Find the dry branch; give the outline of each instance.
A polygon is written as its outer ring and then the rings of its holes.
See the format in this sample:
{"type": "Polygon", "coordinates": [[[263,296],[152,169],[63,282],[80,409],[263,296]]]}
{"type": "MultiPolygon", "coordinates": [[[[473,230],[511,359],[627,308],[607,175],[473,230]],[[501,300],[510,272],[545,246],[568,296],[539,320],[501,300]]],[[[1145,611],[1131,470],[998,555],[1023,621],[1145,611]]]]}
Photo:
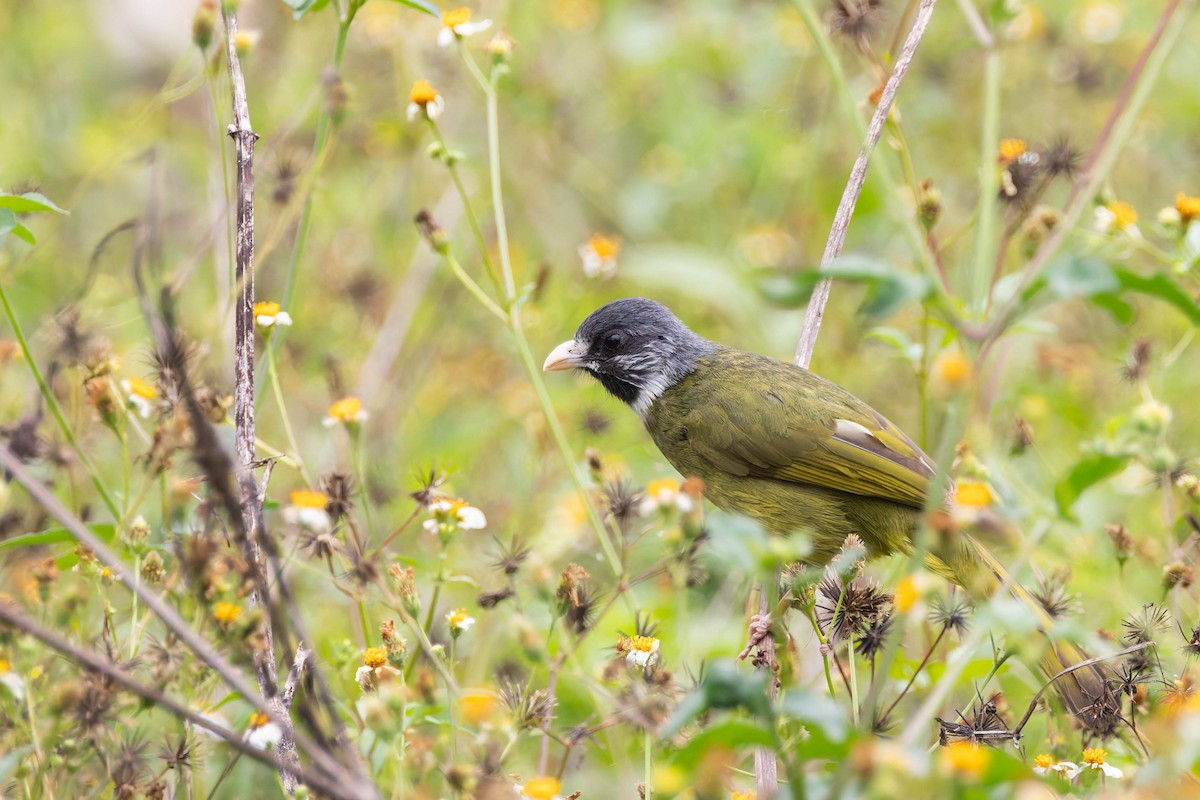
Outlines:
{"type": "MultiPolygon", "coordinates": [[[[251,125],[246,88],[236,45],[237,31],[236,13],[229,4],[221,4],[225,29],[226,61],[231,85],[234,122],[228,127],[228,135],[234,140],[236,153],[236,279],[239,295],[235,308],[235,386],[234,391],[235,451],[239,471],[249,470],[255,459],[254,375],[255,346],[254,305],[254,178],[253,165],[254,145],[258,138],[251,125]]],[[[268,704],[283,720],[283,735],[279,745],[280,758],[285,767],[279,771],[285,791],[290,795],[296,789],[299,761],[290,714],[279,694],[273,642],[273,627],[267,614],[262,622],[267,645],[254,663],[259,686],[268,704]]],[[[245,481],[239,481],[242,526],[245,534],[241,540],[247,563],[256,574],[256,588],[252,596],[254,602],[264,607],[268,601],[260,587],[264,587],[266,570],[257,534],[259,500],[252,476],[245,474],[245,481]]]]}
{"type": "MultiPolygon", "coordinates": [[[[930,22],[937,0],[922,0],[914,22],[890,77],[885,86],[868,128],[866,139],[857,157],[840,201],[821,261],[822,268],[828,266],[840,256],[853,213],[864,184],[871,155],[879,139],[898,90],[930,22]]],[[[831,280],[825,278],[817,286],[808,304],[794,360],[795,365],[807,368],[811,360],[831,287],[831,280]]],[[[774,797],[778,790],[777,765],[774,750],[759,748],[754,752],[758,795],[764,798],[774,797]]],[[[760,660],[769,667],[775,663],[775,641],[768,635],[759,644],[760,660]]],[[[767,588],[763,586],[759,593],[759,615],[770,614],[770,603],[767,588]]],[[[768,685],[772,699],[776,693],[775,680],[768,685]]]]}

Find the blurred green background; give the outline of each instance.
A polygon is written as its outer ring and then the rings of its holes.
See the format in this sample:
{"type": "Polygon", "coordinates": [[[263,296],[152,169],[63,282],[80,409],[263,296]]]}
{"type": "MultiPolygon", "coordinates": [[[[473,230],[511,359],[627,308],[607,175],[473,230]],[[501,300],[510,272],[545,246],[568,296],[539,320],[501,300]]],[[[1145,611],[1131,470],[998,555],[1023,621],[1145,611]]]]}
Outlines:
{"type": "MultiPolygon", "coordinates": [[[[399,523],[410,511],[420,469],[451,470],[450,486],[488,514],[490,533],[535,541],[541,579],[551,581],[570,558],[604,576],[510,340],[429,251],[410,220],[423,207],[448,229],[467,271],[483,275],[445,167],[427,156],[429,128],[404,116],[411,84],[427,78],[446,99],[441,125],[491,237],[483,98],[454,51],[436,47],[438,21],[390,0],[368,0],[351,27],[341,74],[331,71],[338,22],[332,7],[295,19],[282,1],[243,0],[240,27],[255,34],[243,60],[257,145],[257,298],[280,300],[308,192],[314,209],[279,356],[283,387],[305,461],[318,474],[350,466],[345,440],[319,423],[330,402],[347,393],[361,396],[371,414],[366,435],[369,487],[384,519],[399,523]],[[313,154],[319,115],[335,110],[328,150],[313,154]]],[[[501,82],[500,122],[505,202],[518,284],[537,284],[525,308],[526,331],[537,355],[569,336],[587,313],[609,299],[642,294],[667,303],[696,331],[730,345],[791,359],[803,312],[774,306],[757,289],[761,277],[815,267],[859,143],[826,66],[793,3],[740,1],[528,0],[472,7],[494,30],[467,41],[475,53],[501,27],[516,41],[511,74],[501,82]],[[594,234],[621,237],[615,275],[585,276],[578,250],[594,234]]],[[[182,325],[201,345],[201,370],[215,387],[233,387],[228,191],[233,161],[227,81],[219,61],[210,79],[191,34],[196,4],[188,0],[7,1],[0,8],[0,185],[15,193],[35,188],[71,212],[32,219],[36,248],[9,237],[0,255],[0,276],[42,362],[59,360],[63,310],[75,303],[84,329],[110,341],[126,375],[150,376],[150,341],[132,286],[136,234],[107,235],[129,220],[154,220],[142,256],[158,279],[177,279],[182,325]]],[[[1200,387],[1189,322],[1169,307],[1147,299],[1127,325],[1082,300],[1059,304],[1004,340],[980,375],[967,440],[1016,517],[1053,517],[1053,491],[1092,439],[1103,436],[1143,400],[1119,375],[1133,341],[1150,338],[1158,355],[1148,378],[1158,399],[1176,410],[1170,445],[1186,461],[1200,434],[1190,403],[1200,387]],[[1035,447],[1010,458],[1011,431],[1018,415],[1035,431],[1035,447]]],[[[1061,135],[1088,150],[1161,11],[1157,2],[1013,3],[997,31],[1003,55],[1002,134],[1042,145],[1061,135]]],[[[983,57],[955,3],[942,2],[896,102],[915,174],[940,188],[942,239],[970,225],[977,200],[983,57]]],[[[1200,195],[1200,53],[1194,19],[1156,87],[1103,193],[1137,207],[1148,237],[1177,192],[1200,195]]],[[[1077,523],[1059,519],[1036,560],[1043,571],[1071,562],[1082,594],[1097,592],[1116,574],[1103,524],[1122,520],[1144,538],[1147,568],[1108,596],[1094,595],[1104,625],[1156,594],[1166,540],[1159,499],[1131,472],[1079,502],[1077,523]]],[[[812,365],[912,432],[919,427],[918,379],[898,350],[870,334],[882,325],[920,342],[923,310],[913,303],[885,321],[859,314],[863,287],[836,284],[812,365]]],[[[640,482],[672,474],[635,418],[587,378],[556,377],[549,384],[579,458],[593,447],[640,482]]],[[[868,179],[845,248],[911,272],[915,261],[897,221],[915,202],[868,179]]],[[[729,592],[725,619],[692,619],[693,630],[671,633],[691,657],[737,652],[744,636],[738,592],[729,592]]],[[[471,605],[494,554],[486,533],[454,551],[454,571],[471,579],[449,586],[446,605],[471,605]]],[[[0,363],[0,425],[32,410],[37,390],[19,359],[0,363]]],[[[880,75],[848,37],[832,37],[864,116],[880,75]]],[[[1138,251],[1094,242],[1089,212],[1066,249],[1139,265],[1138,251]]],[[[327,658],[349,628],[346,604],[312,602],[314,628],[327,632],[327,658]]],[[[887,53],[905,3],[884,2],[867,35],[876,54],[887,53]]],[[[109,433],[92,425],[83,442],[105,471],[118,474],[121,454],[109,433]]],[[[969,230],[944,251],[952,285],[963,285],[974,242],[969,230]]],[[[431,570],[433,543],[410,529],[395,549],[431,570]]],[[[511,630],[482,626],[468,649],[512,648],[511,630]]],[[[259,437],[282,448],[281,422],[271,402],[261,404],[259,437]]],[[[300,478],[283,466],[272,480],[271,498],[282,503],[300,478]]],[[[89,412],[77,386],[63,386],[74,419],[85,429],[89,412]]],[[[645,587],[642,604],[670,617],[671,593],[645,587]]],[[[466,660],[463,683],[485,682],[494,660],[466,660]]],[[[312,596],[338,597],[314,575],[303,579],[312,596]]],[[[874,156],[902,167],[889,135],[874,156]]],[[[930,409],[930,448],[941,425],[936,391],[930,409]]],[[[816,9],[828,25],[836,16],[825,2],[816,9]]],[[[1065,184],[1046,197],[1061,205],[1065,184]]],[[[629,631],[631,619],[605,623],[629,631]]]]}

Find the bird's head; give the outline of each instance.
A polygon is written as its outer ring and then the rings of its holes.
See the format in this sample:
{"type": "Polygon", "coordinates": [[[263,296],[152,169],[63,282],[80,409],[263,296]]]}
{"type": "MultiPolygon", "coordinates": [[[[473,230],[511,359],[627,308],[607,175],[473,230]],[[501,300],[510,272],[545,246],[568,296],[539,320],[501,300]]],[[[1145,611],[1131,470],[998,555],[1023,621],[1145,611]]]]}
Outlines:
{"type": "Polygon", "coordinates": [[[546,372],[577,368],[588,370],[612,395],[632,406],[641,416],[663,392],[695,369],[698,359],[713,352],[716,345],[691,331],[664,305],[642,298],[629,298],[612,302],[595,311],[581,324],[573,338],[561,344],[550,353],[542,367],[546,372]]]}

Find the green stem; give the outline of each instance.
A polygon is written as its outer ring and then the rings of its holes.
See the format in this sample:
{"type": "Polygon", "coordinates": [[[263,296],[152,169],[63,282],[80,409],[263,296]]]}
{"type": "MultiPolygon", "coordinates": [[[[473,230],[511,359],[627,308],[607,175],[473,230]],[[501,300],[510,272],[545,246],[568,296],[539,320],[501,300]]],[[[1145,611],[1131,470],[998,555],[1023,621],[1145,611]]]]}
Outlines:
{"type": "Polygon", "coordinates": [[[483,91],[486,97],[489,167],[489,174],[494,220],[504,283],[504,295],[510,304],[515,298],[516,294],[514,277],[510,258],[506,220],[504,210],[500,166],[500,152],[498,122],[498,102],[497,83],[501,73],[494,69],[490,80],[483,74],[475,60],[459,38],[458,45],[460,53],[470,72],[483,91]]]}
{"type": "MultiPolygon", "coordinates": [[[[479,221],[472,204],[468,201],[468,194],[454,159],[450,155],[450,150],[436,122],[426,114],[427,121],[444,155],[446,165],[456,189],[463,201],[463,208],[482,260],[496,290],[500,292],[500,285],[495,275],[495,271],[479,221]]],[[[460,281],[465,274],[460,266],[457,273],[461,271],[460,281]]],[[[468,280],[478,288],[477,284],[468,276],[468,280]]],[[[489,300],[493,306],[496,304],[489,300]]]]}
{"type": "Polygon", "coordinates": [[[357,601],[360,622],[364,638],[364,648],[371,647],[371,629],[365,603],[360,597],[357,601]]]}
{"type": "Polygon", "coordinates": [[[652,797],[652,751],[653,743],[650,731],[647,727],[644,731],[644,788],[643,797],[647,800],[652,797]]]}
{"type": "Polygon", "coordinates": [[[360,493],[360,499],[363,507],[367,530],[366,534],[368,543],[373,540],[375,528],[373,523],[372,506],[369,491],[364,452],[361,435],[361,427],[357,423],[348,429],[350,434],[352,455],[361,486],[360,493]]]}
{"type": "Polygon", "coordinates": [[[860,705],[857,680],[856,663],[853,638],[849,638],[846,643],[852,712],[856,724],[861,720],[860,705]]]}
{"type": "Polygon", "coordinates": [[[44,401],[57,422],[64,437],[71,448],[88,472],[97,491],[114,520],[120,520],[122,516],[115,501],[101,480],[98,472],[76,438],[57,400],[36,363],[23,331],[15,315],[2,281],[0,281],[0,301],[4,308],[5,314],[16,338],[24,359],[34,378],[44,401]]]}
{"type": "Polygon", "coordinates": [[[999,51],[994,47],[987,50],[985,58],[984,91],[984,109],[982,126],[979,183],[978,223],[974,263],[971,276],[971,298],[978,313],[982,313],[991,282],[992,265],[996,256],[996,207],[998,200],[998,178],[996,161],[999,139],[1001,84],[1001,63],[999,51]]]}
{"type": "MultiPolygon", "coordinates": [[[[274,348],[270,347],[270,340],[274,338],[272,334],[268,334],[266,346],[267,364],[267,373],[281,418],[292,455],[297,467],[307,487],[311,489],[314,485],[312,480],[306,469],[290,419],[284,399],[279,378],[274,348]]],[[[273,327],[269,330],[274,331],[273,327]]]]}
{"type": "Polygon", "coordinates": [[[463,285],[481,304],[487,310],[507,325],[508,318],[504,311],[488,296],[475,280],[471,277],[451,254],[447,251],[444,255],[444,259],[455,276],[463,285]]]}
{"type": "MultiPolygon", "coordinates": [[[[450,682],[447,682],[447,716],[449,725],[450,747],[452,760],[457,759],[457,730],[455,725],[453,689],[450,682]]],[[[449,645],[449,658],[448,671],[452,676],[456,660],[456,646],[457,636],[452,630],[449,645]]]]}
{"type": "MultiPolygon", "coordinates": [[[[303,209],[295,238],[292,254],[287,267],[285,285],[281,306],[286,310],[292,307],[297,282],[296,278],[299,264],[302,260],[312,220],[313,196],[317,175],[314,174],[310,189],[306,195],[303,209]]],[[[314,170],[320,170],[324,162],[324,153],[332,125],[332,118],[328,104],[322,110],[318,119],[313,148],[314,170]]],[[[337,36],[333,60],[333,70],[340,74],[345,51],[349,29],[354,15],[353,10],[348,16],[340,21],[337,36]]]]}

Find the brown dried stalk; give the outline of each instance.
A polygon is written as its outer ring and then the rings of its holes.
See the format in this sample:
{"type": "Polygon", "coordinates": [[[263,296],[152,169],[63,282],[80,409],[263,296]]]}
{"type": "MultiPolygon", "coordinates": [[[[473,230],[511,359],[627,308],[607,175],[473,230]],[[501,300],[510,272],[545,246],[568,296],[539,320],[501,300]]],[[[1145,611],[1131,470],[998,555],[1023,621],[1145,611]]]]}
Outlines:
{"type": "MultiPolygon", "coordinates": [[[[251,125],[246,88],[236,45],[237,21],[234,7],[223,2],[222,15],[225,28],[226,60],[231,85],[234,122],[228,127],[228,135],[235,141],[237,198],[236,215],[236,282],[240,289],[235,311],[235,377],[234,402],[236,459],[240,470],[250,469],[255,457],[254,370],[255,351],[254,302],[254,182],[253,163],[254,145],[258,138],[251,125]]],[[[269,705],[282,719],[283,735],[279,745],[280,760],[287,767],[279,772],[285,790],[290,796],[296,789],[299,761],[290,714],[279,694],[273,642],[273,629],[269,615],[263,615],[263,630],[267,643],[260,658],[255,659],[254,666],[260,688],[269,705]]],[[[264,605],[267,601],[258,587],[265,584],[265,565],[257,537],[257,491],[247,491],[245,483],[253,486],[253,479],[241,483],[241,518],[245,534],[241,541],[247,562],[256,574],[256,587],[251,597],[255,604],[264,605]]]]}
{"type": "MultiPolygon", "coordinates": [[[[826,267],[839,257],[844,246],[847,231],[864,184],[871,155],[880,137],[900,85],[925,34],[937,0],[922,0],[911,29],[890,77],[885,86],[868,128],[866,139],[857,157],[840,201],[821,261],[821,266],[826,267]]],[[[817,286],[808,304],[794,360],[795,365],[807,368],[811,360],[831,288],[831,280],[825,278],[817,286]]],[[[778,790],[776,753],[767,747],[755,750],[755,767],[758,795],[764,798],[774,797],[778,790]]],[[[759,642],[760,660],[769,666],[775,663],[775,641],[770,635],[759,642]]],[[[766,588],[759,591],[759,615],[768,614],[771,607],[766,588]]],[[[771,681],[768,689],[773,699],[776,693],[775,681],[771,681]]]]}

